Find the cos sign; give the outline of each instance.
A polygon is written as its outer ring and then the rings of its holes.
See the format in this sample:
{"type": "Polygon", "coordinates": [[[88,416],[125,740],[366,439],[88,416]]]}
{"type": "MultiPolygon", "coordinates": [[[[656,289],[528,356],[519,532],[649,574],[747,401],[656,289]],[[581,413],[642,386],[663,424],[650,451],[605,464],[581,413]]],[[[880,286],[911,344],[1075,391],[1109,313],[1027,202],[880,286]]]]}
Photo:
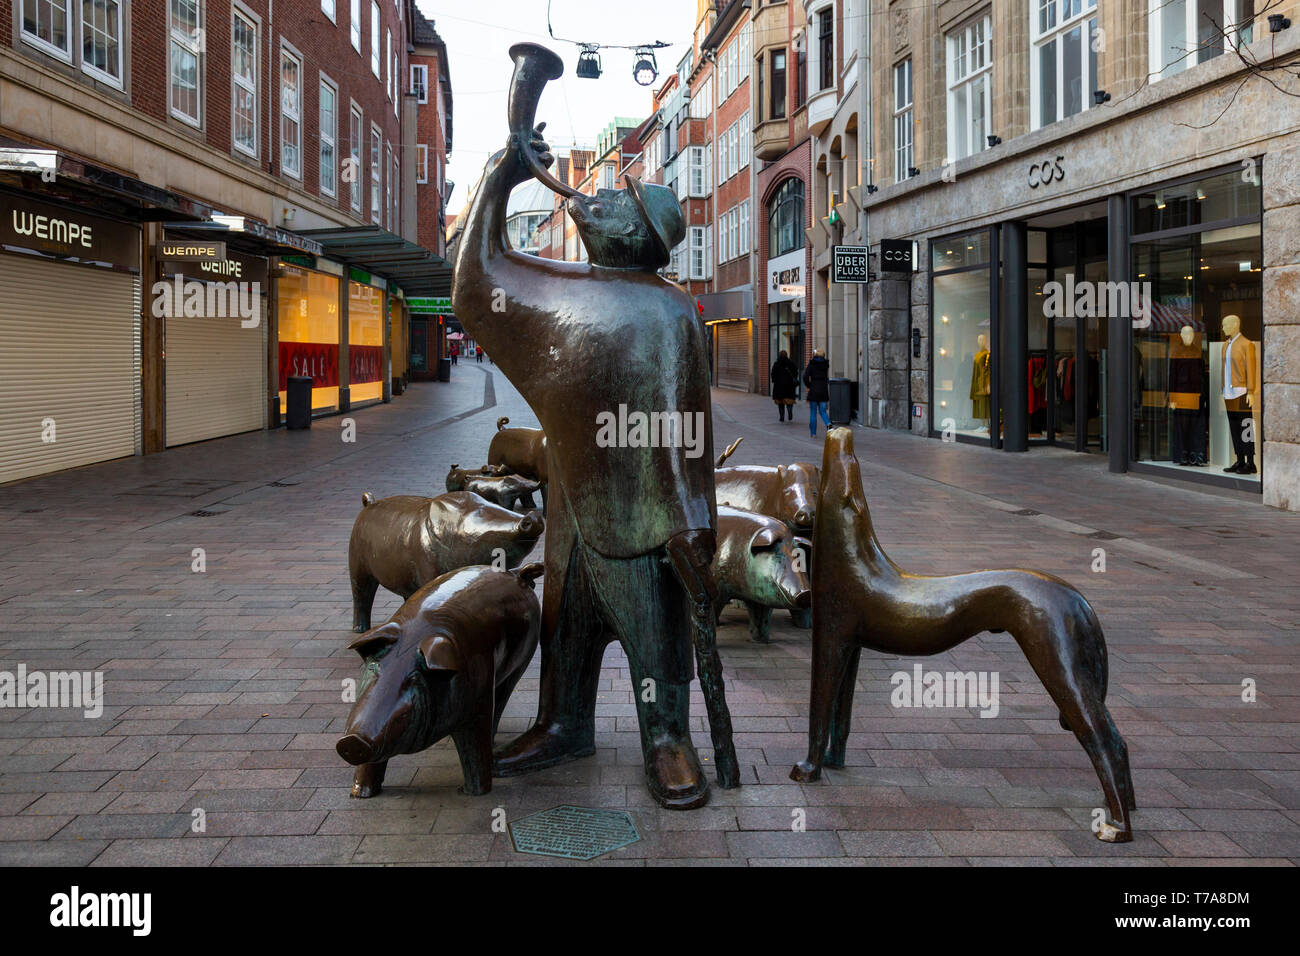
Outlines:
{"type": "Polygon", "coordinates": [[[884,238],[881,242],[881,270],[889,272],[913,272],[917,266],[917,243],[913,240],[892,239],[884,238]]]}
{"type": "Polygon", "coordinates": [[[1048,184],[1055,181],[1063,181],[1065,174],[1063,166],[1063,156],[1056,156],[1054,160],[1047,160],[1031,164],[1028,171],[1027,181],[1030,188],[1035,190],[1038,186],[1048,184]]]}

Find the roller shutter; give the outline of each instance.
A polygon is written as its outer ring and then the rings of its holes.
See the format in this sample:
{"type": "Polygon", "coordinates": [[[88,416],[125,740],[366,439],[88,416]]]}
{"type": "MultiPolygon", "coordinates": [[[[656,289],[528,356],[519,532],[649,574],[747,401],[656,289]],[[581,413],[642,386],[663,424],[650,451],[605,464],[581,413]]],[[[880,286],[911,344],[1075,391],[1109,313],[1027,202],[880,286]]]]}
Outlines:
{"type": "Polygon", "coordinates": [[[262,299],[255,298],[258,313],[256,326],[244,329],[239,318],[169,317],[165,320],[166,360],[166,441],[168,447],[263,428],[267,408],[265,326],[262,299]]]}
{"type": "Polygon", "coordinates": [[[139,422],[139,365],[138,316],[135,311],[138,281],[129,274],[61,263],[34,257],[0,254],[0,483],[130,455],[136,451],[139,422]]]}
{"type": "Polygon", "coordinates": [[[747,391],[750,386],[750,321],[721,323],[714,326],[717,336],[717,380],[719,386],[747,391]]]}

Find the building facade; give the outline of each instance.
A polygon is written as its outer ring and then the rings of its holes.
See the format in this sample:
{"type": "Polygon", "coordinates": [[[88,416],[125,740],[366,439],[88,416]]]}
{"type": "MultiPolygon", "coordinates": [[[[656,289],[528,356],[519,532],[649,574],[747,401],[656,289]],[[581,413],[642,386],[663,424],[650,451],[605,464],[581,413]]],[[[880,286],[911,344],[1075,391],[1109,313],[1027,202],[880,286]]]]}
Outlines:
{"type": "Polygon", "coordinates": [[[1269,4],[1266,15],[1242,0],[1036,0],[1032,3],[941,2],[925,7],[876,0],[871,4],[872,182],[879,190],[864,199],[879,278],[871,287],[867,318],[884,357],[869,369],[869,423],[1016,452],[1050,445],[1108,456],[1109,468],[1253,491],[1274,507],[1300,509],[1300,176],[1300,84],[1280,67],[1300,50],[1300,4],[1269,4]]]}
{"type": "Polygon", "coordinates": [[[406,298],[447,282],[443,260],[413,241],[415,222],[403,212],[405,183],[414,181],[414,153],[403,151],[409,56],[417,12],[406,0],[252,0],[248,2],[0,0],[0,357],[0,482],[278,424],[290,376],[311,377],[311,406],[319,413],[387,399],[406,382],[406,298]]]}

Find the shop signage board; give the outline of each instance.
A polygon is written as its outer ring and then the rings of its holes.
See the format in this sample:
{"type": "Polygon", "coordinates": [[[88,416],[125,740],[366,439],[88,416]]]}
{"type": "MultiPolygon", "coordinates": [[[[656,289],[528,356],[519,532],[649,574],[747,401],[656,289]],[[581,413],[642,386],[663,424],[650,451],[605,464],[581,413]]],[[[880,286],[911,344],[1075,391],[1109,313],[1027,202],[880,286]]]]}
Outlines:
{"type": "Polygon", "coordinates": [[[835,283],[864,283],[868,281],[869,273],[869,251],[867,246],[836,245],[832,251],[832,270],[831,281],[835,283]]]}
{"type": "Polygon", "coordinates": [[[72,209],[16,196],[0,195],[0,245],[31,250],[74,261],[110,265],[137,272],[140,265],[140,232],[137,226],[117,222],[72,209]]]}
{"type": "Polygon", "coordinates": [[[914,272],[917,268],[917,244],[915,240],[883,238],[881,242],[881,270],[885,272],[914,272]]]}
{"type": "Polygon", "coordinates": [[[225,261],[227,257],[225,241],[205,241],[182,239],[163,239],[156,244],[156,258],[169,263],[217,263],[225,261]]]}
{"type": "Polygon", "coordinates": [[[449,297],[411,297],[406,299],[407,305],[412,313],[452,313],[451,301],[449,297]]]}

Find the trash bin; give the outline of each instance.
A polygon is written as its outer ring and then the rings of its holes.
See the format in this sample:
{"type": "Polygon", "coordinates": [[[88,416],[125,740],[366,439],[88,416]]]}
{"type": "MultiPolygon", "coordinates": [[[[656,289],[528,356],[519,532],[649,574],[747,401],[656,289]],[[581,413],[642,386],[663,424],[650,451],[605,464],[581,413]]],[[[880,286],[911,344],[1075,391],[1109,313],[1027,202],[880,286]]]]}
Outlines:
{"type": "Polygon", "coordinates": [[[438,381],[443,382],[449,382],[451,379],[451,360],[447,357],[438,359],[438,381]]]}
{"type": "Polygon", "coordinates": [[[287,380],[286,423],[288,429],[309,429],[311,425],[311,398],[313,379],[308,376],[289,376],[287,380]]]}
{"type": "Polygon", "coordinates": [[[852,381],[846,378],[832,378],[828,380],[829,396],[829,406],[828,411],[831,425],[846,425],[851,423],[852,417],[852,381]]]}

